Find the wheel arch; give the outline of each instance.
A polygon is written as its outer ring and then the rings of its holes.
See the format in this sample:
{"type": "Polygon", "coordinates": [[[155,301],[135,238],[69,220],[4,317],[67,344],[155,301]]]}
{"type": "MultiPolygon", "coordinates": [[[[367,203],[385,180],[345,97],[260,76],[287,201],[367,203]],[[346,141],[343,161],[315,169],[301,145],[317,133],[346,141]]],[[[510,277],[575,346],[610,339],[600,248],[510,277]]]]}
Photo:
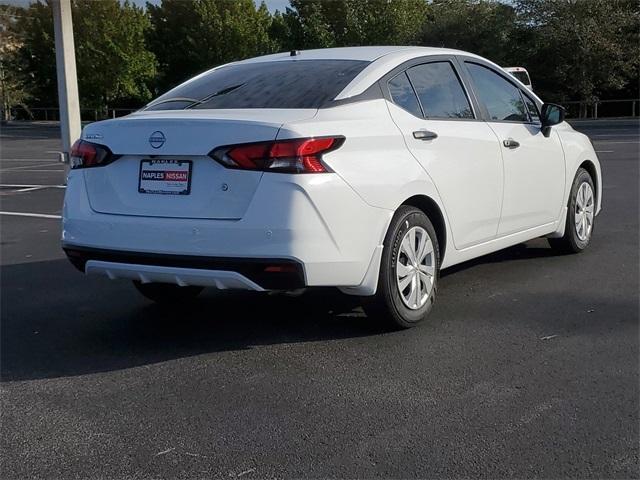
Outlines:
{"type": "MultiPolygon", "coordinates": [[[[588,172],[592,179],[594,184],[596,199],[600,198],[601,189],[599,176],[598,175],[598,171],[595,165],[592,161],[587,159],[582,162],[577,169],[583,168],[588,172]]],[[[575,172],[574,175],[575,178],[575,172]]]]}
{"type": "Polygon", "coordinates": [[[426,195],[414,195],[403,201],[401,205],[406,205],[415,207],[422,211],[430,220],[436,232],[436,234],[440,251],[440,264],[442,264],[445,255],[447,244],[447,234],[445,218],[442,211],[436,201],[426,195]]]}

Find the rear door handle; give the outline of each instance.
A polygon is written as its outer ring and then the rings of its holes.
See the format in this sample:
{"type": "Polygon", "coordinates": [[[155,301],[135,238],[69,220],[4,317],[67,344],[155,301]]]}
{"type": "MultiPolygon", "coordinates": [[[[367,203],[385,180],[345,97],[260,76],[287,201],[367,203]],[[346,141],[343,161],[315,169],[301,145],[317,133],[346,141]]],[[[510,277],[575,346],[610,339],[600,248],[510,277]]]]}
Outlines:
{"type": "Polygon", "coordinates": [[[507,148],[512,149],[518,148],[520,145],[521,144],[513,139],[510,138],[503,141],[503,145],[507,148]]]}
{"type": "Polygon", "coordinates": [[[415,139],[424,140],[424,141],[428,140],[432,140],[438,137],[438,135],[434,132],[426,130],[419,130],[413,132],[413,136],[415,139]]]}

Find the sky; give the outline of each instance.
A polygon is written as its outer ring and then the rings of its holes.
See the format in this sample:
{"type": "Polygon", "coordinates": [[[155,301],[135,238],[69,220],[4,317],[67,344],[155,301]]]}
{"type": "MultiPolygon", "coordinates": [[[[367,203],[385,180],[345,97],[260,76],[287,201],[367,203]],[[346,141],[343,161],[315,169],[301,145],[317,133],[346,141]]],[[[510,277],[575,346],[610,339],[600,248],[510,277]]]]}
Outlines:
{"type": "MultiPolygon", "coordinates": [[[[275,12],[277,10],[284,12],[285,8],[289,5],[289,0],[265,0],[266,5],[271,12],[275,12]]],[[[0,0],[0,4],[8,4],[25,6],[29,4],[33,0],[0,0]]],[[[142,6],[146,4],[147,0],[131,0],[136,4],[142,6]]],[[[151,4],[152,3],[157,4],[162,0],[149,0],[151,4]]],[[[259,4],[260,0],[253,0],[259,4]]]]}
{"type": "Polygon", "coordinates": [[[270,11],[273,12],[276,10],[281,10],[279,11],[284,12],[286,7],[290,5],[288,0],[266,0],[266,4],[270,11]]]}

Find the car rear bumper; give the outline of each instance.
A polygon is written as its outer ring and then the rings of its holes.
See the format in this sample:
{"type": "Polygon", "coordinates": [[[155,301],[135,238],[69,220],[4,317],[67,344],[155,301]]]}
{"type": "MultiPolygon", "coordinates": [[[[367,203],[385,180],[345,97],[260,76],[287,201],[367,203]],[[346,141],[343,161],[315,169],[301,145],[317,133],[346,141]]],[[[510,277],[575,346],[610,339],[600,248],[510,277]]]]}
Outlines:
{"type": "MultiPolygon", "coordinates": [[[[235,272],[265,289],[288,289],[311,286],[357,287],[361,285],[380,250],[392,211],[367,205],[337,174],[304,175],[265,174],[243,218],[236,220],[224,220],[189,218],[172,218],[98,213],[91,208],[82,171],[72,171],[69,177],[63,211],[62,244],[66,250],[115,252],[119,256],[133,255],[134,258],[92,258],[86,259],[120,264],[235,272]],[[284,285],[263,284],[255,279],[255,271],[248,274],[238,266],[219,268],[219,262],[244,264],[253,261],[260,265],[270,262],[283,262],[301,266],[302,283],[288,280],[284,285]],[[139,262],[141,256],[152,261],[139,262]],[[184,264],[182,258],[191,258],[184,264]]],[[[103,264],[100,269],[107,274],[103,264]]]]}

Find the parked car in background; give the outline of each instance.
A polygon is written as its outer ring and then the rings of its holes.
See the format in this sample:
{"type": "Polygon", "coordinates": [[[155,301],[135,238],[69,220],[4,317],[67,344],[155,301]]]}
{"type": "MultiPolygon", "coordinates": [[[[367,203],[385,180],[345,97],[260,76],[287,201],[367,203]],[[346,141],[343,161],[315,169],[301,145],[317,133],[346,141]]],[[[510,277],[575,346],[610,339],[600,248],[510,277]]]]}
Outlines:
{"type": "Polygon", "coordinates": [[[217,67],[181,84],[130,116],[89,124],[73,148],[64,205],[62,245],[69,258],[82,272],[132,280],[141,293],[154,301],[182,303],[196,296],[203,287],[259,291],[334,286],[348,294],[363,296],[366,311],[400,328],[412,327],[427,318],[437,296],[439,270],[536,237],[548,237],[553,248],[578,253],[589,247],[602,196],[600,164],[589,139],[564,122],[562,107],[544,102],[495,64],[474,54],[453,50],[417,47],[359,47],[302,51],[258,57],[217,67]]]}
{"type": "Polygon", "coordinates": [[[532,90],[532,83],[528,72],[525,68],[521,67],[507,67],[503,69],[521,82],[521,83],[531,90],[532,90]]]}

